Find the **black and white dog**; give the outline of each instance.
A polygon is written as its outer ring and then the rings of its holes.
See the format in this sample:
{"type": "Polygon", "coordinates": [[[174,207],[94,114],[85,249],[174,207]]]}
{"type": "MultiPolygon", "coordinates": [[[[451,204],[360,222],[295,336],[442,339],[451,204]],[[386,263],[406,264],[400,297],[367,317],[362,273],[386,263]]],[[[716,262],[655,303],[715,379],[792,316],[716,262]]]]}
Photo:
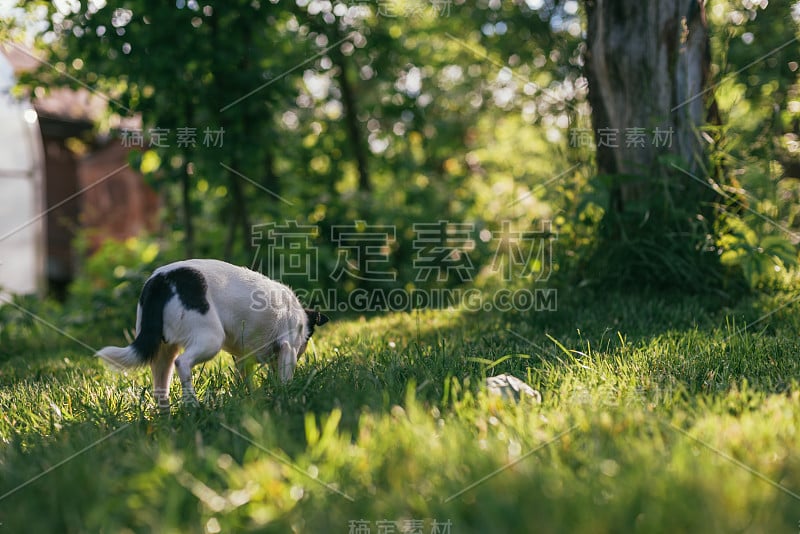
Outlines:
{"type": "Polygon", "coordinates": [[[210,259],[194,259],[172,263],[158,268],[145,283],[137,306],[136,339],[127,347],[105,347],[96,354],[117,370],[149,364],[153,375],[154,396],[160,408],[169,408],[168,392],[174,366],[180,379],[185,400],[197,403],[191,372],[193,365],[212,359],[222,348],[234,356],[239,370],[244,374],[249,357],[261,363],[269,362],[284,383],[292,378],[298,357],[303,354],[316,325],[324,325],[330,319],[320,312],[304,309],[290,288],[249,269],[210,259]]]}

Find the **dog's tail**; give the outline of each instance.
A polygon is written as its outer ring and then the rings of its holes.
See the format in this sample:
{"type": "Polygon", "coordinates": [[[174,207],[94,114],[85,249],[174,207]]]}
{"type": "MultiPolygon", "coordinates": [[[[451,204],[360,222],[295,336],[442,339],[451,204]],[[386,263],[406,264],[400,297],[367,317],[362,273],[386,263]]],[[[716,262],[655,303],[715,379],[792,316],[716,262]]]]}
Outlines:
{"type": "Polygon", "coordinates": [[[121,371],[130,368],[138,367],[143,365],[147,362],[139,352],[132,345],[125,347],[119,347],[109,346],[104,348],[97,352],[96,356],[102,359],[112,370],[121,371]]]}
{"type": "Polygon", "coordinates": [[[163,337],[163,321],[164,307],[173,295],[173,291],[163,274],[157,274],[149,279],[144,286],[139,301],[139,309],[140,317],[137,336],[132,344],[126,347],[106,347],[97,352],[97,356],[103,360],[114,370],[121,370],[145,365],[154,359],[160,347],[163,337]]]}

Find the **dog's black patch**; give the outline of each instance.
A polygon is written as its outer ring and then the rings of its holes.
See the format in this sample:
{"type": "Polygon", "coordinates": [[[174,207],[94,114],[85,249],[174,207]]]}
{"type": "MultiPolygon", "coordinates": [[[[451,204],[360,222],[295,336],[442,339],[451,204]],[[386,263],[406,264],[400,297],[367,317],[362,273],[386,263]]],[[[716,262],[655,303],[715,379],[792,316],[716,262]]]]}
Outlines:
{"type": "Polygon", "coordinates": [[[210,306],[206,296],[207,288],[207,283],[205,277],[197,269],[186,267],[181,267],[165,273],[167,281],[172,285],[183,305],[186,309],[196,311],[203,314],[209,312],[210,306]]]}
{"type": "Polygon", "coordinates": [[[315,326],[319,325],[319,326],[323,325],[329,321],[328,317],[320,312],[315,310],[305,309],[307,316],[307,327],[308,331],[307,340],[310,339],[314,332],[315,326]]]}
{"type": "Polygon", "coordinates": [[[140,295],[139,303],[142,309],[141,316],[140,330],[132,346],[143,362],[148,362],[153,360],[163,339],[163,311],[166,304],[173,296],[174,292],[162,274],[150,278],[145,284],[140,295]]]}
{"type": "Polygon", "coordinates": [[[154,358],[163,339],[163,314],[166,303],[177,294],[184,308],[204,314],[209,311],[210,306],[206,297],[207,283],[202,274],[194,268],[183,267],[153,276],[144,284],[139,301],[142,311],[140,330],[132,345],[143,361],[148,362],[154,358]]]}

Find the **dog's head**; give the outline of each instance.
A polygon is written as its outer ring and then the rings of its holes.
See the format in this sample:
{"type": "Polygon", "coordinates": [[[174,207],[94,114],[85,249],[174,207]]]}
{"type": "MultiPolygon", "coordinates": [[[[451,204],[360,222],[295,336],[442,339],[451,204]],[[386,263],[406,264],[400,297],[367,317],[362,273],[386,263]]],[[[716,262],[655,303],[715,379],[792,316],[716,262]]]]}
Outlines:
{"type": "Polygon", "coordinates": [[[307,317],[307,339],[311,338],[314,332],[315,326],[320,326],[325,324],[330,320],[327,316],[322,313],[318,311],[309,309],[305,309],[307,317]]]}
{"type": "Polygon", "coordinates": [[[298,356],[304,353],[307,345],[308,341],[314,333],[315,327],[323,325],[329,321],[329,318],[324,314],[318,311],[309,309],[305,309],[307,317],[307,336],[301,348],[298,353],[298,356]]]}

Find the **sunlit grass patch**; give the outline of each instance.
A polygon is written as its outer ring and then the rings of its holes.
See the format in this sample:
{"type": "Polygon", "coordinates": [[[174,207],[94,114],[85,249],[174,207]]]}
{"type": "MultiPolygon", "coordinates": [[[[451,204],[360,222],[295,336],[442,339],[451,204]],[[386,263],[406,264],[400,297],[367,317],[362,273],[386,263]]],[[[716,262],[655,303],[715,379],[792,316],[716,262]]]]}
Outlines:
{"type": "Polygon", "coordinates": [[[730,310],[710,309],[694,298],[668,299],[635,297],[568,302],[554,315],[478,314],[454,310],[417,312],[335,322],[311,344],[292,382],[282,385],[263,368],[243,382],[226,354],[194,370],[200,408],[181,405],[179,384],[173,383],[171,415],[158,415],[151,399],[149,370],[113,374],[80,350],[58,348],[50,357],[16,355],[4,363],[0,404],[0,523],[12,530],[81,531],[343,531],[367,523],[373,531],[390,523],[400,529],[421,524],[425,532],[448,527],[451,532],[670,531],[787,531],[797,526],[800,486],[797,340],[788,335],[796,322],[790,306],[749,327],[785,301],[747,301],[730,310]],[[486,375],[512,373],[542,392],[543,402],[517,405],[486,396],[481,387],[486,375]]]}

